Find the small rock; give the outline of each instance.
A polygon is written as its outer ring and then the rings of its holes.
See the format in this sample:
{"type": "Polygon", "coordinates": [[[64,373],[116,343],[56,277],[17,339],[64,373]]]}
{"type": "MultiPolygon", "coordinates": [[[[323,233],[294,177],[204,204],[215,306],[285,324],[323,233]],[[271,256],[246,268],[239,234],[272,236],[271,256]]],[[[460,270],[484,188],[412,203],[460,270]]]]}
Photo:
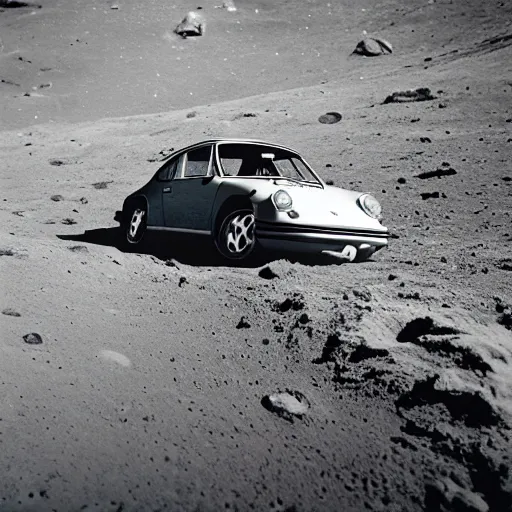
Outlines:
{"type": "Polygon", "coordinates": [[[259,271],[258,276],[264,279],[269,280],[274,279],[279,277],[269,266],[265,266],[259,271]]]}
{"type": "Polygon", "coordinates": [[[391,274],[388,276],[388,280],[391,281],[395,281],[393,280],[397,279],[397,276],[393,274],[391,274]]]}
{"type": "Polygon", "coordinates": [[[443,162],[443,168],[439,168],[433,171],[426,172],[418,174],[416,177],[420,179],[428,179],[436,177],[440,178],[444,176],[449,176],[456,175],[457,171],[449,166],[447,169],[443,162]]]}
{"type": "Polygon", "coordinates": [[[378,358],[382,357],[386,357],[389,355],[389,351],[385,349],[374,348],[369,346],[365,344],[359,344],[355,349],[349,356],[348,360],[353,363],[358,363],[368,359],[378,358]]]}
{"type": "Polygon", "coordinates": [[[65,162],[61,160],[57,159],[53,159],[49,161],[50,165],[55,166],[60,166],[65,165],[65,162]]]}
{"type": "Polygon", "coordinates": [[[250,323],[246,320],[244,316],[242,316],[239,322],[236,327],[238,329],[246,328],[250,328],[251,327],[250,323]]]}
{"type": "Polygon", "coordinates": [[[437,192],[431,192],[421,193],[421,197],[423,201],[424,200],[431,198],[439,198],[440,196],[439,192],[435,191],[437,192]]]}
{"type": "Polygon", "coordinates": [[[489,512],[489,506],[479,494],[473,492],[468,489],[456,484],[451,478],[447,478],[426,484],[425,489],[426,493],[425,498],[425,510],[449,510],[469,512],[489,512]]]}
{"type": "Polygon", "coordinates": [[[107,188],[108,184],[113,183],[113,181],[103,181],[101,182],[93,183],[92,186],[96,189],[98,190],[107,188]]]}
{"type": "Polygon", "coordinates": [[[498,319],[498,323],[507,329],[512,331],[512,313],[511,311],[507,309],[502,314],[498,319]]]}
{"type": "Polygon", "coordinates": [[[398,178],[397,182],[401,184],[405,184],[406,183],[406,179],[402,177],[398,178]]]}
{"type": "Polygon", "coordinates": [[[303,394],[297,391],[286,390],[284,393],[279,392],[275,394],[263,396],[261,403],[266,409],[291,422],[293,422],[293,418],[296,417],[300,419],[306,414],[310,406],[309,402],[303,394]]]}
{"type": "Polygon", "coordinates": [[[237,9],[233,0],[225,0],[223,3],[222,7],[227,9],[228,12],[235,12],[237,9]]]}
{"type": "Polygon", "coordinates": [[[362,40],[357,44],[355,50],[354,48],[353,54],[356,54],[364,56],[371,57],[388,54],[392,53],[392,45],[387,41],[381,38],[371,38],[369,37],[362,40]]]}
{"type": "Polygon", "coordinates": [[[62,195],[60,195],[56,194],[58,195],[53,195],[49,198],[53,201],[58,202],[63,200],[64,199],[62,195]]]}
{"type": "Polygon", "coordinates": [[[70,218],[64,218],[61,222],[62,224],[69,225],[73,225],[78,223],[74,220],[75,219],[70,218]]]}
{"type": "Polygon", "coordinates": [[[304,313],[300,315],[299,320],[298,318],[299,323],[303,324],[303,325],[308,323],[310,320],[307,314],[305,313],[304,313]]]}
{"type": "Polygon", "coordinates": [[[7,316],[17,317],[21,317],[21,314],[11,308],[4,308],[6,309],[2,310],[2,314],[3,314],[7,316]]]}
{"type": "Polygon", "coordinates": [[[111,10],[117,10],[119,9],[119,5],[117,4],[112,4],[110,7],[111,10]]]}
{"type": "Polygon", "coordinates": [[[414,102],[418,102],[431,100],[435,99],[431,92],[429,88],[418,88],[404,91],[400,91],[392,93],[391,95],[387,96],[383,103],[384,104],[393,103],[414,102]]]}
{"type": "Polygon", "coordinates": [[[205,33],[206,25],[203,17],[199,14],[193,11],[189,11],[183,19],[180,24],[176,27],[175,32],[176,33],[184,38],[197,36],[201,36],[205,33]]]}
{"type": "Polygon", "coordinates": [[[87,204],[88,202],[87,198],[83,197],[81,198],[79,199],[81,200],[79,200],[81,204],[87,204]]]}
{"type": "Polygon", "coordinates": [[[428,137],[420,137],[420,142],[425,143],[430,143],[432,142],[430,138],[428,137]]]}
{"type": "Polygon", "coordinates": [[[188,282],[186,278],[187,277],[180,277],[179,281],[178,286],[181,287],[188,282]]]}
{"type": "Polygon", "coordinates": [[[23,336],[25,343],[33,345],[42,344],[43,342],[42,337],[37,333],[30,333],[23,336]]]}
{"type": "Polygon", "coordinates": [[[334,185],[334,181],[332,180],[326,180],[326,184],[330,186],[334,185]]]}
{"type": "Polygon", "coordinates": [[[319,122],[323,124],[334,124],[340,122],[342,118],[341,114],[337,112],[328,112],[325,114],[321,115],[318,119],[319,122]]]}
{"type": "Polygon", "coordinates": [[[76,245],[77,246],[72,246],[68,247],[69,250],[73,252],[78,252],[87,253],[89,252],[87,247],[86,246],[76,245]]]}
{"type": "Polygon", "coordinates": [[[354,289],[353,292],[354,296],[361,299],[365,302],[370,302],[372,298],[371,292],[367,290],[362,290],[354,289]]]}

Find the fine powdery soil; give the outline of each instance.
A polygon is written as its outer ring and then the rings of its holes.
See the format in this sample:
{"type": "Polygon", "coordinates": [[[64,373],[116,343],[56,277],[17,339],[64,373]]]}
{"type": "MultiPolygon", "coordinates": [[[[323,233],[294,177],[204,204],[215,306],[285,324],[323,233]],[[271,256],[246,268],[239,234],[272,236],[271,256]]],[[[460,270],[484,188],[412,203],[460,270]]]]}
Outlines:
{"type": "Polygon", "coordinates": [[[39,2],[0,2],[0,272],[2,289],[0,314],[0,511],[220,511],[512,511],[512,35],[510,2],[421,0],[320,2],[251,0],[219,3],[43,0],[39,2]],[[151,236],[141,252],[125,251],[113,216],[129,193],[146,183],[173,150],[209,137],[261,138],[297,149],[328,183],[376,195],[392,235],[389,246],[364,263],[344,263],[339,260],[271,255],[254,265],[223,265],[205,241],[151,236]],[[191,9],[209,26],[200,36],[182,38],[173,31],[191,9]],[[393,51],[370,57],[352,51],[362,39],[385,40],[393,51]]]}

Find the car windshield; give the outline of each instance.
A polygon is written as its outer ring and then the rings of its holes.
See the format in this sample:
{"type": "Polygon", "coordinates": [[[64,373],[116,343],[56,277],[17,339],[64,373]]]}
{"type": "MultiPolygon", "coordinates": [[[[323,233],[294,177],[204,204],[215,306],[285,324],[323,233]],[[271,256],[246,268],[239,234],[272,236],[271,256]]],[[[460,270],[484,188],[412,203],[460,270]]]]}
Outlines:
{"type": "Polygon", "coordinates": [[[300,157],[296,153],[275,147],[256,144],[228,144],[219,144],[218,149],[219,159],[223,174],[227,176],[244,177],[267,177],[285,178],[297,181],[318,184],[318,181],[300,157]]]}

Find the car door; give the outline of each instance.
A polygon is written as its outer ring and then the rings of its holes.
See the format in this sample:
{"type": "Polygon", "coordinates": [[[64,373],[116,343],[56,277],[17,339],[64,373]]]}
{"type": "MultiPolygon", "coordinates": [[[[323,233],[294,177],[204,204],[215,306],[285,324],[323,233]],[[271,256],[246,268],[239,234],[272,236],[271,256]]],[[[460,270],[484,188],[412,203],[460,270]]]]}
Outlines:
{"type": "Polygon", "coordinates": [[[212,155],[213,151],[213,145],[209,144],[191,150],[181,156],[173,180],[162,189],[165,226],[176,231],[209,233],[211,229],[211,218],[213,205],[220,182],[220,178],[215,174],[212,155]]]}

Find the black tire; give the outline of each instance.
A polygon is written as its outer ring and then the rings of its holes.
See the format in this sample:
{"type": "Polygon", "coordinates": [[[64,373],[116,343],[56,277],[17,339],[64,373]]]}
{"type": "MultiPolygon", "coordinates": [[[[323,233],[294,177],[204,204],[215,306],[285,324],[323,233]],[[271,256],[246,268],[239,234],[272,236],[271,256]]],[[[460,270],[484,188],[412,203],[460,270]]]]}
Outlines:
{"type": "Polygon", "coordinates": [[[123,245],[129,249],[134,249],[137,247],[142,246],[147,230],[147,206],[141,202],[137,202],[128,209],[124,218],[124,222],[121,226],[123,238],[123,245]]]}
{"type": "Polygon", "coordinates": [[[255,219],[253,209],[245,206],[240,206],[220,214],[216,229],[214,242],[218,251],[223,258],[230,261],[245,261],[254,255],[255,250],[257,243],[255,235],[255,219]]]}

